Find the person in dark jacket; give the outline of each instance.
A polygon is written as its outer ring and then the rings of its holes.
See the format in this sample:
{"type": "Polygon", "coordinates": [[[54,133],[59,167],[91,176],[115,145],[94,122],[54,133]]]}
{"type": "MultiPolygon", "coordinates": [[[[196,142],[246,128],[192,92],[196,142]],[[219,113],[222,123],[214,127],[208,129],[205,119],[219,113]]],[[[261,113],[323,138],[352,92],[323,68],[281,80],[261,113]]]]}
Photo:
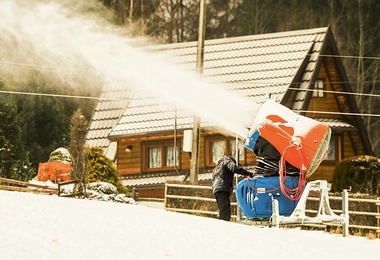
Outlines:
{"type": "Polygon", "coordinates": [[[252,177],[254,174],[237,165],[235,158],[226,156],[222,156],[217,162],[215,167],[213,170],[212,181],[212,185],[213,193],[216,199],[218,205],[219,211],[219,219],[230,221],[231,216],[230,197],[233,190],[233,182],[234,174],[239,174],[252,177]]]}

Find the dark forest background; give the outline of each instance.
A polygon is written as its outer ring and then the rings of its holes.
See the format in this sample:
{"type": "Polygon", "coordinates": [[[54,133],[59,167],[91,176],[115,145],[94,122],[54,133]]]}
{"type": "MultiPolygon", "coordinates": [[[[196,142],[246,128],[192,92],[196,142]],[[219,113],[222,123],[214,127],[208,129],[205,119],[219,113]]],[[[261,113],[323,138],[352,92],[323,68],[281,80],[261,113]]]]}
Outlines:
{"type": "MultiPolygon", "coordinates": [[[[206,39],[240,36],[330,26],[332,30],[351,85],[360,111],[369,133],[375,155],[380,156],[380,132],[379,107],[380,83],[379,75],[380,59],[380,18],[380,1],[376,0],[206,0],[206,39]]],[[[26,180],[35,176],[39,162],[47,161],[51,152],[58,147],[67,147],[69,143],[70,117],[80,107],[84,115],[89,121],[96,102],[90,99],[58,99],[54,97],[43,96],[0,94],[0,176],[26,180]]],[[[107,8],[112,16],[106,18],[130,35],[137,37],[148,37],[156,43],[168,43],[197,41],[199,0],[94,0],[101,9],[107,8]]],[[[23,88],[29,92],[91,96],[97,96],[99,92],[84,88],[80,89],[56,89],[45,83],[38,76],[30,78],[23,88]]],[[[0,91],[8,88],[7,83],[0,79],[0,91]]]]}

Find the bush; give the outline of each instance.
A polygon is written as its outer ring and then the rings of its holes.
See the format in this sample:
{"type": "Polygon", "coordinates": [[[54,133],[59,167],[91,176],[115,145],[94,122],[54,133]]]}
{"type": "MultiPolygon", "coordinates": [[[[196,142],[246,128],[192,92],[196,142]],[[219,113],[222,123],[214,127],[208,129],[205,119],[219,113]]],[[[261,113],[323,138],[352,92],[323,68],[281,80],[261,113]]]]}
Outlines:
{"type": "Polygon", "coordinates": [[[375,157],[371,156],[359,156],[346,159],[340,162],[336,167],[334,171],[332,187],[330,188],[334,192],[339,192],[345,189],[350,187],[352,188],[352,192],[363,193],[372,195],[379,194],[380,190],[380,158],[375,157]]]}
{"type": "Polygon", "coordinates": [[[119,193],[127,193],[127,188],[120,182],[119,175],[112,161],[103,155],[103,149],[99,147],[92,147],[87,150],[89,162],[89,166],[87,176],[87,182],[107,182],[113,184],[117,189],[119,193]]]}
{"type": "Polygon", "coordinates": [[[51,162],[61,162],[70,163],[71,161],[71,156],[69,152],[66,148],[61,147],[59,148],[58,148],[51,153],[48,161],[51,162]]]}

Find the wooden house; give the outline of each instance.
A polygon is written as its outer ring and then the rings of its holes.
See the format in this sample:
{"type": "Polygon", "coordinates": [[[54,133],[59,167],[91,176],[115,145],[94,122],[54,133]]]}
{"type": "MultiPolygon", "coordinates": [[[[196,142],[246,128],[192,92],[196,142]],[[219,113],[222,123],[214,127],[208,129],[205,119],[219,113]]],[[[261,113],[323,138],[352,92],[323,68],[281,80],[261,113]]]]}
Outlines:
{"type": "MultiPolygon", "coordinates": [[[[203,78],[226,86],[237,94],[242,95],[259,104],[270,98],[301,114],[327,124],[332,128],[332,135],[328,155],[310,179],[324,179],[332,182],[334,168],[340,160],[357,155],[373,154],[369,140],[361,118],[357,116],[359,112],[330,27],[312,29],[210,40],[205,40],[203,78]]],[[[163,197],[165,181],[174,180],[185,180],[190,170],[190,156],[184,147],[184,140],[193,126],[193,118],[191,113],[177,113],[173,106],[160,105],[155,96],[142,92],[132,94],[124,89],[104,89],[94,112],[87,137],[87,145],[103,147],[106,155],[114,160],[125,185],[130,189],[134,188],[143,197],[163,197]]],[[[204,128],[204,121],[201,125],[198,182],[211,185],[211,172],[218,149],[222,148],[226,154],[234,155],[236,139],[210,127],[204,128]]],[[[197,46],[196,42],[149,46],[146,51],[161,53],[179,67],[195,71],[197,46]]],[[[253,167],[256,158],[254,153],[244,148],[240,140],[240,164],[249,169],[253,167]]]]}

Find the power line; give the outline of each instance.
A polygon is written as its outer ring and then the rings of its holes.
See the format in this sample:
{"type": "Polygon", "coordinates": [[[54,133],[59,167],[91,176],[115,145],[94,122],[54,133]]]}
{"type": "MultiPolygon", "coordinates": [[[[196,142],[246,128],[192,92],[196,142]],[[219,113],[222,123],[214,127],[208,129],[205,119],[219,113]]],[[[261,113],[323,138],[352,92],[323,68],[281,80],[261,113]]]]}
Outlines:
{"type": "MultiPolygon", "coordinates": [[[[380,94],[375,94],[371,93],[371,94],[355,92],[334,91],[330,90],[316,89],[304,89],[288,87],[287,89],[301,92],[308,92],[321,91],[324,93],[340,94],[345,95],[364,96],[369,97],[373,97],[377,98],[380,97],[380,94]]],[[[254,84],[250,83],[237,83],[237,85],[262,85],[262,88],[276,88],[280,85],[274,85],[274,84],[271,85],[267,83],[254,84]]],[[[270,93],[270,91],[266,91],[269,93],[270,93]]],[[[281,84],[281,85],[285,85],[286,84],[281,84]]]]}
{"type": "Polygon", "coordinates": [[[370,94],[362,93],[352,92],[334,91],[325,90],[315,89],[303,89],[293,88],[289,88],[287,89],[294,90],[308,92],[321,91],[325,93],[339,94],[348,95],[364,96],[373,97],[380,97],[380,94],[370,94]]]}
{"type": "MultiPolygon", "coordinates": [[[[359,59],[367,59],[376,60],[380,60],[380,57],[370,56],[362,56],[346,55],[333,55],[319,54],[319,56],[324,57],[341,58],[359,59]]],[[[311,55],[313,54],[309,54],[307,55],[311,55]]]]}
{"type": "Polygon", "coordinates": [[[4,65],[13,66],[25,67],[29,67],[36,70],[53,71],[60,70],[60,71],[64,70],[71,71],[79,71],[83,72],[86,71],[90,71],[88,70],[80,69],[68,67],[59,67],[51,65],[36,64],[30,63],[11,62],[7,61],[0,61],[0,64],[4,65]]]}
{"type": "MultiPolygon", "coordinates": [[[[42,68],[45,70],[59,70],[80,71],[86,71],[86,70],[67,67],[58,67],[51,65],[47,65],[30,63],[26,63],[7,61],[0,61],[0,64],[14,66],[18,66],[29,67],[39,69],[37,68],[42,68]]],[[[372,56],[364,56],[346,55],[342,55],[322,54],[318,54],[318,56],[323,57],[339,58],[360,59],[376,60],[380,60],[380,57],[372,56]]],[[[310,56],[314,54],[306,54],[310,56]]]]}
{"type": "MultiPolygon", "coordinates": [[[[347,84],[354,85],[359,83],[362,84],[367,84],[380,83],[380,80],[366,80],[368,81],[363,80],[361,81],[328,81],[328,83],[335,84],[347,84]]],[[[266,86],[275,87],[279,85],[283,85],[283,83],[279,82],[272,81],[258,82],[252,82],[246,81],[248,82],[239,82],[235,84],[245,85],[249,85],[247,84],[253,85],[251,84],[257,85],[261,85],[266,86]]],[[[294,84],[301,84],[305,82],[303,82],[291,82],[294,84]]],[[[316,82],[312,82],[310,83],[314,83],[316,82]]]]}
{"type": "Polygon", "coordinates": [[[67,98],[86,99],[92,100],[107,101],[129,101],[132,99],[118,98],[110,98],[98,97],[86,96],[76,95],[56,94],[37,93],[31,92],[27,92],[9,91],[0,91],[0,93],[5,94],[10,94],[27,95],[36,96],[55,97],[67,98]]]}
{"type": "Polygon", "coordinates": [[[292,110],[295,112],[311,113],[320,114],[329,114],[340,115],[357,116],[361,116],[376,117],[380,117],[380,114],[361,113],[352,113],[338,112],[324,111],[320,111],[302,110],[292,110]]]}
{"type": "MultiPolygon", "coordinates": [[[[130,101],[133,99],[117,98],[112,98],[96,97],[86,96],[74,95],[54,94],[38,93],[28,92],[6,91],[0,91],[0,93],[5,94],[17,94],[22,95],[41,96],[50,97],[69,98],[86,99],[102,101],[130,101]]],[[[339,112],[321,111],[299,110],[293,110],[296,112],[310,113],[321,114],[334,114],[339,115],[358,116],[379,117],[380,117],[380,115],[378,114],[362,113],[349,113],[339,112]]]]}

